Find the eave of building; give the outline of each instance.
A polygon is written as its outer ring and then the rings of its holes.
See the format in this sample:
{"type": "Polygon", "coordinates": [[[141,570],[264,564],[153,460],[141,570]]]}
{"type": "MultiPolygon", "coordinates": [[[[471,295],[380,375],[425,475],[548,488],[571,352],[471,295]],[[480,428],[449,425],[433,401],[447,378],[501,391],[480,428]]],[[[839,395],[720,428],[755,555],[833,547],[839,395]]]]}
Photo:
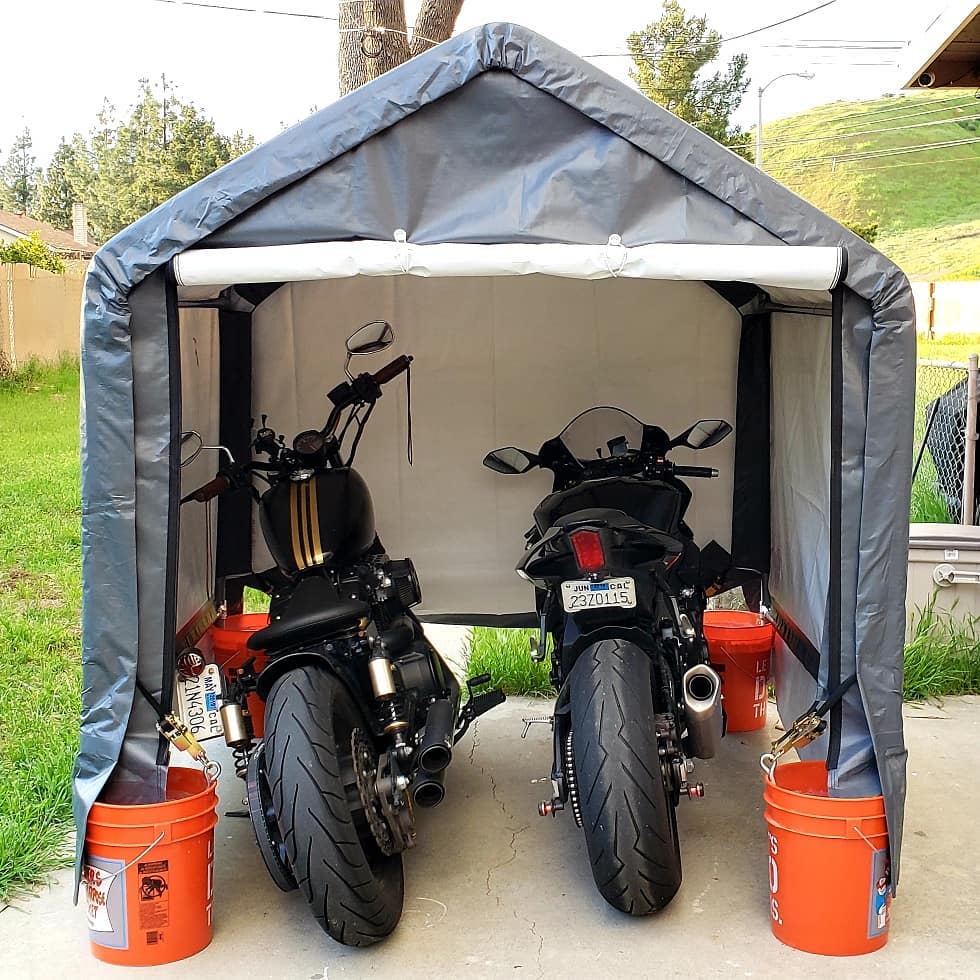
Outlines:
{"type": "Polygon", "coordinates": [[[980,4],[972,0],[961,0],[949,4],[937,17],[918,41],[910,46],[908,57],[904,60],[904,89],[980,88],[980,4]],[[931,77],[931,84],[924,84],[931,77]]]}

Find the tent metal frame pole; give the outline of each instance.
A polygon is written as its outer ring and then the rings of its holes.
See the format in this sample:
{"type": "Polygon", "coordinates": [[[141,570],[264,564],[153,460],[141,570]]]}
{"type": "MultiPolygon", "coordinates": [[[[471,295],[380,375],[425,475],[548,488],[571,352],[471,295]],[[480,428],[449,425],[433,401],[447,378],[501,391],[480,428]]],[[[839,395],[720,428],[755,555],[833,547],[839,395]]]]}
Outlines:
{"type": "Polygon", "coordinates": [[[976,520],[975,481],[977,441],[978,357],[977,353],[969,355],[965,431],[964,429],[964,469],[961,514],[961,525],[974,525],[976,520]]]}
{"type": "Polygon", "coordinates": [[[783,313],[831,318],[833,314],[831,310],[816,308],[799,307],[768,303],[761,307],[757,312],[764,313],[783,313]]]}
{"type": "MultiPolygon", "coordinates": [[[[828,692],[836,690],[841,681],[842,662],[842,494],[843,448],[843,289],[839,285],[832,289],[831,425],[830,524],[830,558],[828,608],[829,630],[829,658],[827,682],[828,692]]],[[[841,746],[843,707],[840,699],[831,711],[827,766],[829,771],[838,767],[841,746]]]]}

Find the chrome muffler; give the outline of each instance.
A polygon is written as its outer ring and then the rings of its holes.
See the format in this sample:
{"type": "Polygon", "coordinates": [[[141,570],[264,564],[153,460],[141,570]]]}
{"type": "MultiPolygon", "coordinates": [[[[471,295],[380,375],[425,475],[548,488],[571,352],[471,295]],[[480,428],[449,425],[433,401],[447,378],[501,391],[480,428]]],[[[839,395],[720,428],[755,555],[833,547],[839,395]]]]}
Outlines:
{"type": "Polygon", "coordinates": [[[721,680],[717,672],[707,665],[701,664],[691,668],[684,674],[682,683],[683,699],[685,705],[688,737],[690,750],[693,756],[703,759],[710,759],[716,754],[722,735],[723,718],[722,713],[721,680]]]}

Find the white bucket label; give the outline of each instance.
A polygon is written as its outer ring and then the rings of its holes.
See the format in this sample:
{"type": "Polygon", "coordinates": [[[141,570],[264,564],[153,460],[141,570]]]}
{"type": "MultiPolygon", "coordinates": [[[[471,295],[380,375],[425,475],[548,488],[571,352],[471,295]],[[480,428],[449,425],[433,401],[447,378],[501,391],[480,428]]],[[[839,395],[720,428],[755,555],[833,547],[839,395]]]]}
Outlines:
{"type": "Polygon", "coordinates": [[[780,912],[778,895],[779,889],[779,871],[777,861],[779,850],[779,842],[775,835],[769,830],[768,834],[769,844],[769,879],[770,901],[770,914],[772,921],[779,925],[783,925],[783,920],[780,912]]]}
{"type": "Polygon", "coordinates": [[[82,871],[82,884],[85,891],[86,913],[90,937],[97,944],[112,948],[124,949],[128,948],[125,908],[125,874],[120,874],[125,866],[123,862],[99,857],[87,856],[82,871]]]}
{"type": "Polygon", "coordinates": [[[868,930],[868,939],[877,937],[886,932],[889,924],[891,883],[890,878],[890,866],[887,848],[874,851],[872,859],[870,899],[868,930]]]}

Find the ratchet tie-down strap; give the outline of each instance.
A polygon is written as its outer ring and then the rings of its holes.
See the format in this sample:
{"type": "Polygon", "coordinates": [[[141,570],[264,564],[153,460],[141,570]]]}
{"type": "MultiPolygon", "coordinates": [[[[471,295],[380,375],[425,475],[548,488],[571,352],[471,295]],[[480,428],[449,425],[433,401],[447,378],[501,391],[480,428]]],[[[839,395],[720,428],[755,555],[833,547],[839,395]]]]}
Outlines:
{"type": "Polygon", "coordinates": [[[197,762],[202,765],[205,775],[209,782],[215,782],[221,770],[219,763],[209,759],[205,750],[182,719],[173,712],[166,714],[159,702],[137,677],[136,686],[158,717],[156,725],[157,731],[180,751],[185,751],[197,762]]]}
{"type": "Polygon", "coordinates": [[[826,715],[841,701],[849,689],[858,680],[855,672],[844,680],[822,701],[817,700],[802,714],[793,723],[784,734],[773,742],[769,752],[762,755],[760,762],[763,769],[771,779],[777,761],[791,749],[804,747],[822,735],[827,727],[826,715]]]}

